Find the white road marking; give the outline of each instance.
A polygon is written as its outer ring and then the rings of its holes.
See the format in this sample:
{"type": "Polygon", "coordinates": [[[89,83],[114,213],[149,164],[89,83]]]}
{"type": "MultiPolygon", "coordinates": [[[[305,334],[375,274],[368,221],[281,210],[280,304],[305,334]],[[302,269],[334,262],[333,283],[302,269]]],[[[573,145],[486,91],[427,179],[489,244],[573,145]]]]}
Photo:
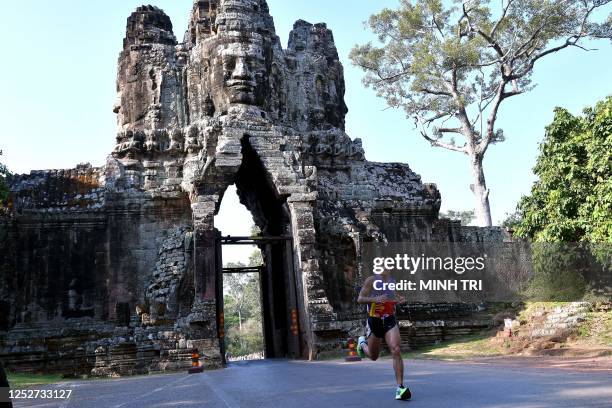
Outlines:
{"type": "Polygon", "coordinates": [[[159,387],[147,393],[140,396],[134,400],[117,405],[113,406],[113,408],[120,408],[133,403],[135,401],[141,400],[156,393],[160,392],[170,387],[172,387],[181,382],[184,381],[189,378],[188,376],[184,376],[172,382],[168,383],[161,387],[159,387]]]}
{"type": "Polygon", "coordinates": [[[220,386],[213,385],[212,382],[214,381],[211,375],[205,372],[205,373],[201,374],[206,377],[210,385],[210,388],[217,397],[225,404],[227,408],[238,408],[241,406],[236,402],[237,401],[224,391],[222,389],[220,386]]]}

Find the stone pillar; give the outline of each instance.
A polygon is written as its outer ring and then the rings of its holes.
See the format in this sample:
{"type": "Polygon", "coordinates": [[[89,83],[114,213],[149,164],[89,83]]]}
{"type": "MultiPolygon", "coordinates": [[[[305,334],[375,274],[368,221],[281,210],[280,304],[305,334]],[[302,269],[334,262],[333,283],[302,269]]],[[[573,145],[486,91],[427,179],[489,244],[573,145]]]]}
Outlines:
{"type": "Polygon", "coordinates": [[[305,341],[303,356],[311,360],[316,359],[317,353],[313,328],[321,309],[331,313],[331,307],[328,300],[320,289],[320,279],[318,253],[315,246],[316,236],[314,227],[313,208],[317,194],[297,194],[298,197],[289,197],[287,201],[290,209],[292,220],[292,233],[294,241],[294,246],[296,278],[296,283],[298,287],[298,307],[303,312],[299,315],[301,336],[305,341]]]}
{"type": "Polygon", "coordinates": [[[216,304],[216,276],[215,253],[215,239],[213,221],[216,202],[214,196],[197,196],[192,202],[192,210],[194,234],[194,245],[193,249],[194,259],[194,287],[195,295],[191,313],[188,318],[191,337],[188,347],[198,349],[203,356],[206,365],[217,366],[221,364],[220,348],[217,327],[216,304]]]}

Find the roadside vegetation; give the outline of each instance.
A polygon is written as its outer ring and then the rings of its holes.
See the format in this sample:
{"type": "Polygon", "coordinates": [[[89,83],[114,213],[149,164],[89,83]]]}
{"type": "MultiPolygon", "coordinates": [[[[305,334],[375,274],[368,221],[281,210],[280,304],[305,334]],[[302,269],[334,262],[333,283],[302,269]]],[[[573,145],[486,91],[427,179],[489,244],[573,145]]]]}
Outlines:
{"type": "Polygon", "coordinates": [[[517,355],[531,355],[546,354],[548,349],[554,349],[556,355],[587,356],[612,356],[612,313],[609,309],[612,305],[600,303],[596,309],[587,313],[586,319],[564,336],[551,336],[551,338],[532,338],[519,334],[533,324],[543,312],[548,313],[561,306],[568,305],[568,302],[526,302],[516,309],[516,320],[520,321],[520,326],[514,330],[514,337],[498,337],[500,327],[463,337],[451,339],[434,345],[403,353],[404,358],[417,359],[461,360],[465,359],[517,355]]]}
{"type": "MultiPolygon", "coordinates": [[[[262,311],[260,291],[260,275],[256,273],[224,273],[224,297],[225,337],[226,352],[229,358],[258,356],[263,354],[263,332],[262,311]]],[[[248,260],[248,266],[241,262],[225,264],[225,268],[258,267],[264,265],[260,249],[255,249],[251,254],[248,260]]],[[[251,235],[255,236],[260,233],[256,226],[251,226],[251,235]]]]}
{"type": "Polygon", "coordinates": [[[415,359],[429,359],[458,360],[483,357],[491,357],[503,355],[507,353],[508,345],[494,343],[495,332],[490,330],[479,333],[450,340],[431,346],[408,352],[402,354],[404,358],[415,359]]]}
{"type": "Polygon", "coordinates": [[[26,388],[31,386],[48,384],[55,383],[63,381],[68,381],[59,374],[43,374],[21,373],[15,373],[7,372],[8,381],[12,389],[26,388]]]}

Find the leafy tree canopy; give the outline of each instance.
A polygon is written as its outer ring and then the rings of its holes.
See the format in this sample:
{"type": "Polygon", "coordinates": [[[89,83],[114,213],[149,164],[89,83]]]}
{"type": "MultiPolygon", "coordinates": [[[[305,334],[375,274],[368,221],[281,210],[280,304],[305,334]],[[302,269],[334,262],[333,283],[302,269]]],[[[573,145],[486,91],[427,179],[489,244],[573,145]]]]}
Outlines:
{"type": "Polygon", "coordinates": [[[452,220],[456,220],[461,221],[461,225],[467,226],[473,221],[475,217],[474,210],[449,210],[444,213],[440,213],[440,217],[448,218],[452,220]]]}
{"type": "MultiPolygon", "coordinates": [[[[227,350],[232,356],[240,356],[263,351],[262,308],[260,298],[260,277],[258,273],[227,273],[223,275],[224,285],[224,304],[226,335],[225,339],[227,350]]],[[[256,249],[250,254],[248,262],[249,266],[259,266],[263,264],[262,256],[260,249],[256,249]]],[[[246,267],[242,262],[231,262],[224,265],[228,267],[246,267]]],[[[253,236],[260,232],[255,226],[250,229],[253,236]]]]}
{"type": "Polygon", "coordinates": [[[458,119],[457,128],[442,126],[434,128],[431,143],[461,149],[453,144],[444,145],[439,139],[446,134],[459,133],[464,130],[476,133],[478,150],[485,151],[489,143],[500,139],[501,131],[494,128],[496,110],[502,100],[530,89],[532,71],[536,62],[545,56],[569,47],[582,47],[579,41],[585,38],[608,38],[612,36],[611,20],[601,23],[592,22],[592,14],[596,9],[610,3],[610,0],[515,0],[491,1],[487,0],[453,1],[450,8],[441,0],[400,0],[400,6],[397,10],[385,9],[369,18],[368,24],[380,41],[380,47],[370,43],[354,47],[350,55],[353,63],[365,70],[364,84],[372,87],[394,107],[402,107],[410,117],[425,125],[441,120],[458,119]],[[491,107],[485,129],[482,124],[483,113],[491,107]]]}
{"type": "Polygon", "coordinates": [[[522,221],[520,212],[518,210],[510,214],[506,213],[506,217],[502,222],[500,226],[501,226],[509,230],[510,230],[514,231],[519,223],[522,221]]]}
{"type": "Polygon", "coordinates": [[[523,197],[518,206],[522,218],[516,229],[517,235],[532,239],[537,242],[571,242],[612,243],[612,97],[609,97],[592,108],[586,109],[583,116],[574,116],[565,109],[557,108],[553,122],[547,127],[544,140],[540,146],[540,154],[533,172],[538,176],[529,196],[523,197]]]}

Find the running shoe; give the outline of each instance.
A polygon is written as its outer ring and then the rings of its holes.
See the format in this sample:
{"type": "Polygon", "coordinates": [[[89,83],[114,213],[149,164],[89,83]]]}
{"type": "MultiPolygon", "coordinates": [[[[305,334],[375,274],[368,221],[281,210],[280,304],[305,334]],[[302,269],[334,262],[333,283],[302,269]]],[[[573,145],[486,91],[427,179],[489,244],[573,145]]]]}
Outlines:
{"type": "Polygon", "coordinates": [[[398,386],[396,390],[395,399],[398,400],[408,400],[411,398],[411,394],[410,390],[406,387],[402,387],[398,386]]]}
{"type": "Polygon", "coordinates": [[[365,336],[360,336],[358,339],[357,352],[358,356],[362,358],[366,357],[365,356],[365,354],[362,348],[362,345],[367,343],[366,338],[365,336]]]}

